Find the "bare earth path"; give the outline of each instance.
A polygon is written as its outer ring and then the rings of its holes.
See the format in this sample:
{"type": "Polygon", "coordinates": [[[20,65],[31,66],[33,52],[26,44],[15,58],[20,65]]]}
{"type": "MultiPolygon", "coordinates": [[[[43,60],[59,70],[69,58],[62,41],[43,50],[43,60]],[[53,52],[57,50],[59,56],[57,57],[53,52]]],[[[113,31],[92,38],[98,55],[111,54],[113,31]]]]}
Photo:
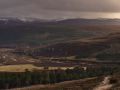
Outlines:
{"type": "Polygon", "coordinates": [[[104,80],[100,83],[101,84],[92,90],[108,90],[114,85],[110,84],[109,85],[110,79],[112,77],[108,76],[104,78],[104,80]]]}

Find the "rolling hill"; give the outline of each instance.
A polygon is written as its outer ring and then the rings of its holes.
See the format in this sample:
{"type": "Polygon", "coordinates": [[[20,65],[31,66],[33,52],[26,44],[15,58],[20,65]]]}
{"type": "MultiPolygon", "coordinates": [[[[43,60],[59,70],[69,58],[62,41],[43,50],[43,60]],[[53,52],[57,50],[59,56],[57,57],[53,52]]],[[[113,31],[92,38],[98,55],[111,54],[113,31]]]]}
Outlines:
{"type": "Polygon", "coordinates": [[[16,18],[3,18],[1,19],[0,20],[0,46],[3,47],[8,46],[9,43],[9,47],[16,47],[17,45],[21,46],[30,45],[45,45],[59,43],[71,40],[73,40],[90,37],[99,36],[115,32],[119,32],[120,26],[119,27],[120,21],[119,19],[77,19],[59,20],[54,20],[50,21],[35,19],[29,19],[23,20],[16,18]]]}
{"type": "Polygon", "coordinates": [[[117,61],[115,60],[119,61],[120,51],[119,53],[120,47],[119,48],[120,44],[120,33],[116,33],[114,34],[110,34],[106,36],[93,38],[77,40],[72,41],[68,42],[59,43],[57,44],[49,45],[43,48],[44,47],[40,48],[34,49],[30,51],[29,50],[25,53],[30,52],[29,55],[32,55],[34,57],[42,56],[47,57],[66,57],[75,56],[77,60],[78,59],[89,58],[94,58],[102,60],[110,60],[117,61]]]}

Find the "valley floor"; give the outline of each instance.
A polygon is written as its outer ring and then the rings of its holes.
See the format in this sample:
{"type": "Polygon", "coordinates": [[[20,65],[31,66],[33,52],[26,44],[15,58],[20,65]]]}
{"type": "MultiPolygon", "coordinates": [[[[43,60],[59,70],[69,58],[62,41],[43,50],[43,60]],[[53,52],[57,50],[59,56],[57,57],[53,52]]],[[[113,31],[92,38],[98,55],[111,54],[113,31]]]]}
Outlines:
{"type": "Polygon", "coordinates": [[[92,90],[95,86],[99,85],[100,81],[101,83],[103,79],[103,77],[98,78],[96,77],[92,78],[83,79],[79,80],[67,81],[64,82],[51,85],[37,85],[23,88],[10,89],[13,90],[92,90]]]}

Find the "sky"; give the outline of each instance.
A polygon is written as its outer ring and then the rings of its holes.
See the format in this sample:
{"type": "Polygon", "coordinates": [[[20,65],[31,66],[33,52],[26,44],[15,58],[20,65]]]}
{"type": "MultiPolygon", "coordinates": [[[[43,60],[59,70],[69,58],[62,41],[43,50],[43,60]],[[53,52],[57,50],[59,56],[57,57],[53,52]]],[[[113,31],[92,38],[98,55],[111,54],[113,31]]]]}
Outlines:
{"type": "Polygon", "coordinates": [[[22,17],[20,18],[28,17],[35,18],[46,19],[56,19],[73,18],[120,18],[120,0],[0,0],[0,17],[22,17]]]}

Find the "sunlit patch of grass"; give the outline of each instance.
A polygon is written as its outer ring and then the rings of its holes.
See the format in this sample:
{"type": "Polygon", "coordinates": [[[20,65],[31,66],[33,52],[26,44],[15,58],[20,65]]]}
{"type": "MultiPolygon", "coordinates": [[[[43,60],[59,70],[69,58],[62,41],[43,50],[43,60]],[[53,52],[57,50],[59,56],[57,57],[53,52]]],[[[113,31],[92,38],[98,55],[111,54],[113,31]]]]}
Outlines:
{"type": "Polygon", "coordinates": [[[0,72],[25,72],[27,70],[31,71],[36,70],[56,70],[60,69],[63,70],[70,69],[74,69],[74,67],[42,67],[44,66],[38,67],[37,66],[30,64],[21,64],[19,65],[8,65],[0,66],[0,72]]]}
{"type": "Polygon", "coordinates": [[[74,69],[74,67],[48,67],[48,70],[56,70],[60,69],[63,70],[70,69],[74,69]]]}
{"type": "Polygon", "coordinates": [[[31,71],[35,69],[43,70],[42,69],[44,68],[42,67],[37,67],[31,64],[23,64],[21,65],[8,65],[0,66],[0,71],[3,72],[24,72],[27,68],[27,70],[31,70],[31,71]]]}

